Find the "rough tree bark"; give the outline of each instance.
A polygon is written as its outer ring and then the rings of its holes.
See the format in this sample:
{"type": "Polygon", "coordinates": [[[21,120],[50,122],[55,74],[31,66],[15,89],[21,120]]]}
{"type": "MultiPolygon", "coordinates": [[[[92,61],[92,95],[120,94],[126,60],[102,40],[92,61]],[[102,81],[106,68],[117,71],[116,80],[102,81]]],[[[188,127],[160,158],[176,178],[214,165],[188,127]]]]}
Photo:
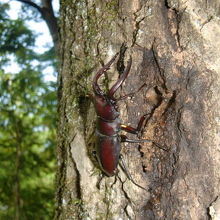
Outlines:
{"type": "MultiPolygon", "coordinates": [[[[219,81],[220,63],[220,4],[217,0],[213,1],[153,0],[110,0],[106,1],[92,0],[77,0],[73,1],[61,1],[61,68],[59,82],[59,109],[57,190],[57,205],[55,219],[173,219],[208,219],[217,215],[220,211],[218,207],[219,185],[220,181],[219,124],[220,119],[218,94],[220,93],[219,81]],[[124,62],[128,61],[129,54],[133,59],[131,71],[120,92],[120,96],[136,90],[146,82],[146,86],[133,97],[120,102],[121,118],[125,124],[130,123],[135,126],[142,114],[149,113],[141,138],[153,139],[157,143],[164,146],[167,150],[162,150],[151,144],[123,144],[122,152],[129,170],[135,182],[145,187],[146,191],[133,184],[121,169],[116,177],[105,177],[100,180],[100,173],[92,153],[94,149],[95,114],[91,101],[88,96],[91,91],[91,81],[96,71],[118,51],[124,41],[128,46],[124,62]]],[[[102,82],[104,87],[118,77],[116,69],[112,69],[108,78],[102,82]]]]}

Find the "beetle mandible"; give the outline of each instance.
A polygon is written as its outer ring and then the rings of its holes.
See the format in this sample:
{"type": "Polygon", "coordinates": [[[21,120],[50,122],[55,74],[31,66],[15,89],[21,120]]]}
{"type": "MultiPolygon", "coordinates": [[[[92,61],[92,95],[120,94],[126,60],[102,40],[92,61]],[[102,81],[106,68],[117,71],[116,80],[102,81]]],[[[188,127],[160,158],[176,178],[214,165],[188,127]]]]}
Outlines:
{"type": "Polygon", "coordinates": [[[142,142],[154,142],[151,140],[144,139],[140,140],[133,140],[129,139],[124,135],[119,135],[120,129],[133,134],[138,134],[141,129],[146,116],[146,114],[141,117],[138,124],[137,128],[135,128],[121,124],[119,117],[119,112],[117,104],[117,100],[114,96],[115,93],[122,84],[127,77],[131,68],[132,60],[131,56],[128,61],[127,66],[119,78],[106,94],[100,88],[98,84],[98,79],[105,73],[110,69],[110,67],[114,62],[119,54],[118,52],[112,59],[97,72],[93,80],[92,84],[94,93],[93,100],[97,116],[96,127],[96,148],[97,158],[101,168],[104,173],[108,176],[114,176],[117,172],[117,167],[119,163],[121,147],[120,143],[123,142],[137,143],[142,142]]]}

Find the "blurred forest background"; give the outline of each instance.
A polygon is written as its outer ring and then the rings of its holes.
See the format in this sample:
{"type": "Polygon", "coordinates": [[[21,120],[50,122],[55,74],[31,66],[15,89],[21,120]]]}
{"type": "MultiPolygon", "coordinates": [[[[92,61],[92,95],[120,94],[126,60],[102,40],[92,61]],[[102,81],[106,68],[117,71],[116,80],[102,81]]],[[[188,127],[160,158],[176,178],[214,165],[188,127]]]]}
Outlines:
{"type": "Polygon", "coordinates": [[[35,52],[36,46],[35,42],[38,34],[37,30],[34,32],[27,27],[26,21],[34,20],[35,22],[42,21],[42,15],[33,7],[26,4],[22,4],[21,12],[16,19],[11,19],[9,11],[10,7],[9,3],[0,3],[0,36],[1,34],[0,48],[0,142],[0,219],[51,219],[53,215],[54,197],[55,159],[56,135],[55,136],[57,103],[56,98],[56,82],[47,77],[52,72],[56,75],[56,65],[54,48],[51,38],[51,45],[48,45],[46,52],[42,53],[35,52]],[[11,64],[14,68],[8,68],[11,64]],[[8,69],[14,69],[11,73],[8,69]]]}

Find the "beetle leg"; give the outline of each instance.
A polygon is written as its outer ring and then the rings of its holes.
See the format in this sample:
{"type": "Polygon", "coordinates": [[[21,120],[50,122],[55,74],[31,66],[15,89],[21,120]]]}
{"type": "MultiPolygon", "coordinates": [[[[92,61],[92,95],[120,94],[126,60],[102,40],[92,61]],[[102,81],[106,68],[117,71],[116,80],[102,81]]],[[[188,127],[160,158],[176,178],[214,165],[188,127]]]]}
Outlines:
{"type": "Polygon", "coordinates": [[[127,66],[124,72],[122,73],[117,81],[112,87],[109,91],[108,94],[107,93],[109,99],[113,99],[114,101],[114,94],[124,81],[127,77],[129,72],[130,72],[131,65],[132,63],[132,59],[130,55],[130,58],[128,62],[127,66]]]}
{"type": "Polygon", "coordinates": [[[121,128],[121,129],[129,133],[136,134],[138,134],[139,130],[136,128],[134,128],[130,126],[124,125],[122,123],[121,128]]]}
{"type": "Polygon", "coordinates": [[[142,189],[148,191],[148,190],[135,182],[132,177],[129,171],[128,170],[122,155],[120,155],[120,160],[119,164],[122,169],[126,175],[127,177],[133,184],[142,189]]]}
{"type": "Polygon", "coordinates": [[[146,118],[146,116],[149,114],[146,114],[142,116],[139,121],[138,124],[137,128],[133,128],[133,127],[121,124],[121,129],[127,132],[134,134],[138,134],[140,132],[143,125],[143,123],[146,118]]]}
{"type": "Polygon", "coordinates": [[[130,139],[126,136],[124,135],[120,135],[121,139],[121,142],[136,143],[152,143],[157,147],[160,149],[165,150],[163,151],[167,151],[167,149],[166,149],[160,145],[156,143],[155,142],[155,141],[148,139],[130,139]]]}
{"type": "Polygon", "coordinates": [[[136,143],[142,143],[147,142],[154,143],[154,141],[153,140],[145,139],[130,139],[125,135],[120,135],[121,139],[121,142],[136,143]]]}

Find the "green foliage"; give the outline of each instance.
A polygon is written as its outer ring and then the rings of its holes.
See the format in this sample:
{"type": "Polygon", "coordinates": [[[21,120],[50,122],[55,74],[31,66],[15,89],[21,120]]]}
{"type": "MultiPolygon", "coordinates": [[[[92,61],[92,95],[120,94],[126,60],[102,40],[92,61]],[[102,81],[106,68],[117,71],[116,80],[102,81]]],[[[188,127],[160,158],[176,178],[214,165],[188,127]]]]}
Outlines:
{"type": "Polygon", "coordinates": [[[18,62],[21,64],[25,63],[30,60],[33,59],[34,54],[32,48],[34,44],[34,41],[35,37],[30,30],[29,30],[25,27],[24,23],[21,19],[13,20],[9,19],[9,17],[6,12],[6,9],[8,9],[8,5],[4,4],[2,6],[1,4],[0,15],[0,31],[1,29],[0,36],[1,39],[0,44],[0,50],[1,60],[0,65],[7,64],[8,60],[9,62],[8,55],[9,53],[13,53],[16,57],[18,62]]]}
{"type": "Polygon", "coordinates": [[[1,38],[0,47],[0,115],[0,159],[1,163],[0,170],[0,219],[16,219],[51,219],[53,214],[54,180],[54,170],[55,162],[54,157],[55,144],[56,99],[55,88],[55,83],[51,82],[45,82],[42,74],[42,70],[50,64],[54,53],[48,52],[42,55],[36,54],[33,50],[35,37],[31,31],[27,29],[22,20],[10,20],[7,14],[8,4],[0,4],[0,34],[1,38]],[[9,73],[4,70],[6,65],[10,63],[10,56],[13,56],[20,66],[20,70],[15,73],[9,73]]]}

